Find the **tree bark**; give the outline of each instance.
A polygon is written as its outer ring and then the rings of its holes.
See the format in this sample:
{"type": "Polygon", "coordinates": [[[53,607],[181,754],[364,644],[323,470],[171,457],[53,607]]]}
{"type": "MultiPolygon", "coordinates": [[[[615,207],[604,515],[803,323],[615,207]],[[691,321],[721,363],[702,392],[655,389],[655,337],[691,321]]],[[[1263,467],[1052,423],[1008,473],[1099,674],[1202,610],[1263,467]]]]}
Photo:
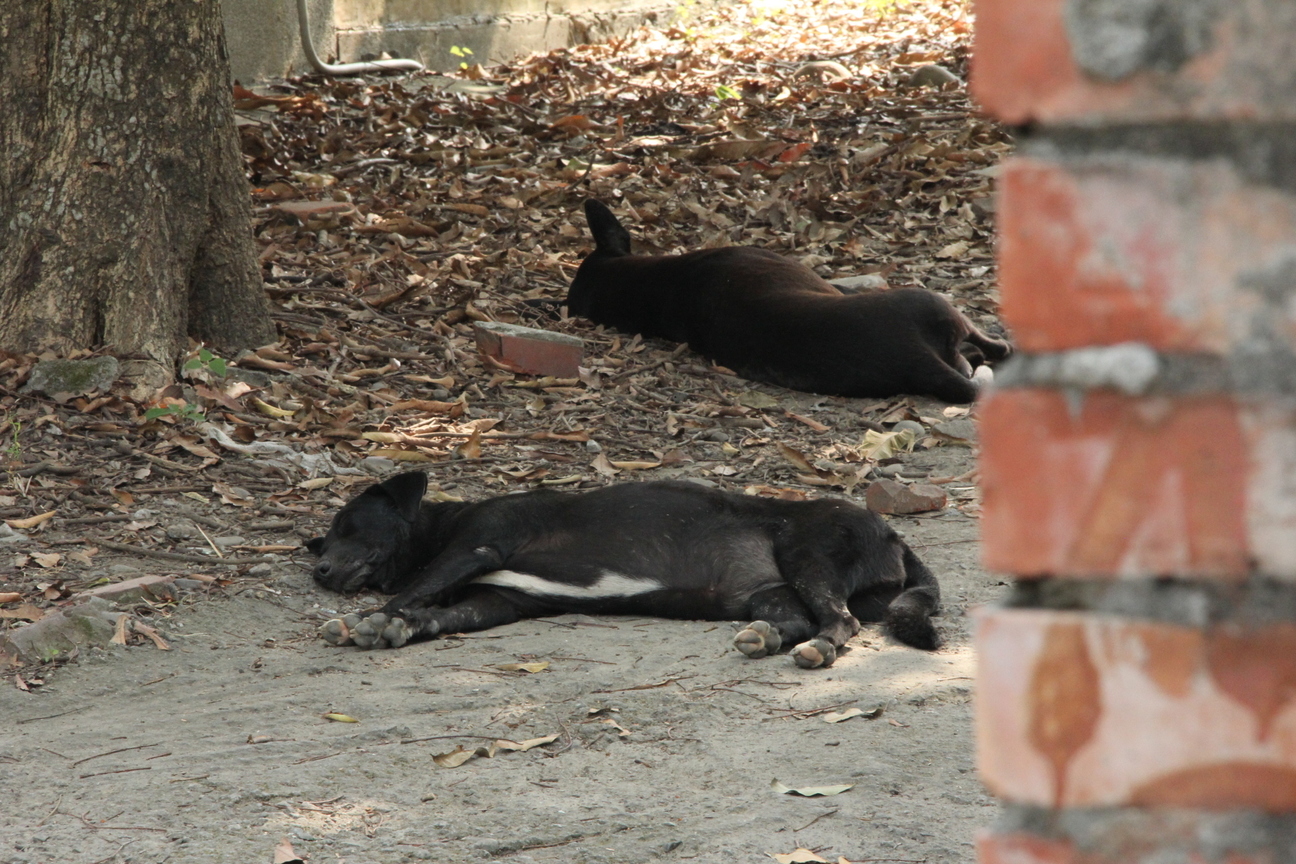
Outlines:
{"type": "Polygon", "coordinates": [[[152,360],[171,373],[191,334],[222,353],[264,344],[275,338],[252,239],[248,190],[234,122],[228,64],[217,0],[18,0],[0,3],[0,323],[0,347],[14,351],[52,350],[58,353],[104,346],[114,354],[152,360]]]}

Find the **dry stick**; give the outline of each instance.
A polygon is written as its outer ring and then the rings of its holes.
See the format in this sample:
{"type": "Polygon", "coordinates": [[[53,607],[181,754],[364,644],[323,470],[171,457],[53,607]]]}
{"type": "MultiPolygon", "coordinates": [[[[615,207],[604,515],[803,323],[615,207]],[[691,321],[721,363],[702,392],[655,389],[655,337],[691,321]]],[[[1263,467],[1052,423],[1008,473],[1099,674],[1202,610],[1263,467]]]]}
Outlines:
{"type": "Polygon", "coordinates": [[[124,514],[110,514],[112,515],[77,517],[59,520],[62,525],[90,525],[110,522],[129,521],[134,517],[124,514]]]}
{"type": "Polygon", "coordinates": [[[610,381],[617,382],[624,378],[653,370],[679,357],[688,347],[687,343],[683,343],[678,346],[666,357],[640,367],[623,371],[611,377],[610,381]]]}
{"type": "Polygon", "coordinates": [[[53,719],[86,710],[92,706],[86,705],[80,707],[61,712],[55,714],[23,719],[16,721],[15,725],[19,725],[42,720],[53,719]]]}
{"type": "Polygon", "coordinates": [[[833,815],[840,811],[840,808],[836,808],[825,812],[814,818],[808,823],[800,828],[794,829],[794,833],[804,830],[823,818],[833,815]]]}
{"type": "Polygon", "coordinates": [[[499,736],[486,736],[470,734],[461,734],[459,735],[444,735],[405,739],[400,740],[399,744],[407,744],[435,740],[447,740],[467,738],[471,738],[483,740],[498,740],[499,736]]]}
{"type": "Polygon", "coordinates": [[[113,550],[173,561],[219,565],[234,565],[266,563],[265,558],[231,558],[215,559],[209,556],[192,555],[151,549],[145,547],[116,543],[104,540],[93,539],[88,541],[113,550]]]}
{"type": "Polygon", "coordinates": [[[133,747],[121,748],[109,751],[92,756],[83,758],[72,763],[72,766],[78,765],[91,760],[118,753],[126,752],[153,747],[160,746],[160,742],[147,745],[140,745],[133,747]]]}
{"type": "Polygon", "coordinates": [[[99,772],[94,774],[80,775],[79,779],[86,779],[91,777],[102,776],[110,774],[128,773],[132,772],[141,771],[152,770],[151,766],[143,767],[123,769],[112,771],[99,772]]]}

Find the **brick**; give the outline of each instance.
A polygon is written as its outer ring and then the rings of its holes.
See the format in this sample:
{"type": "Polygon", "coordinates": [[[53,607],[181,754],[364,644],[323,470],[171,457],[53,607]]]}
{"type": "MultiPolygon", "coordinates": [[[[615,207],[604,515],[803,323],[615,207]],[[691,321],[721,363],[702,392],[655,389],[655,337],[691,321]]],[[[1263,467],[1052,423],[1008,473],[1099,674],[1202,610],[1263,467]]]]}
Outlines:
{"type": "Polygon", "coordinates": [[[1244,835],[1243,848],[1228,849],[1226,857],[1220,857],[1214,844],[1204,844],[1190,841],[1168,844],[1163,837],[1120,835],[1102,838],[1099,849],[1084,848],[1070,838],[1043,837],[1023,832],[982,833],[977,839],[978,864],[1149,864],[1153,861],[1163,864],[1206,864],[1213,861],[1222,864],[1280,864],[1288,860],[1288,845],[1280,840],[1270,844],[1262,844],[1244,835]]]}
{"type": "Polygon", "coordinates": [[[1013,803],[1050,807],[1169,807],[1253,810],[1288,813],[1296,811],[1296,624],[1285,623],[1247,628],[1233,624],[1201,629],[1112,616],[1024,609],[996,609],[978,615],[976,645],[978,653],[977,716],[978,761],[982,780],[993,793],[1013,803]]]}
{"type": "Polygon", "coordinates": [[[1129,156],[1051,161],[1032,158],[1015,158],[1005,166],[1000,207],[1002,312],[1021,350],[1039,352],[1139,341],[1165,351],[1225,353],[1265,346],[1296,350],[1296,196],[1278,189],[1250,184],[1224,160],[1155,159],[1129,156]]]}
{"type": "Polygon", "coordinates": [[[998,391],[982,407],[983,548],[987,568],[1024,575],[1127,576],[1171,574],[1242,579],[1249,571],[1249,547],[1246,524],[1246,456],[1236,403],[1228,397],[1133,398],[1107,392],[1090,393],[1074,408],[1062,393],[1039,389],[998,391]]]}
{"type": "Polygon", "coordinates": [[[1290,36],[1296,29],[1296,8],[1285,0],[1245,0],[1233,3],[1187,3],[1174,0],[1134,3],[1087,3],[1074,0],[975,0],[976,23],[971,85],[974,97],[989,112],[1010,123],[1111,120],[1147,121],[1177,119],[1207,120],[1296,117],[1296,56],[1290,51],[1290,36]]]}
{"type": "Polygon", "coordinates": [[[495,322],[476,322],[474,330],[479,351],[505,368],[520,373],[572,378],[577,377],[579,365],[583,357],[583,341],[577,337],[548,331],[495,322]]]}
{"type": "Polygon", "coordinates": [[[1102,391],[1070,397],[1052,390],[1030,388],[997,390],[981,405],[983,516],[983,557],[988,569],[1028,576],[1128,577],[1170,575],[1231,580],[1244,578],[1255,569],[1268,576],[1296,581],[1296,399],[1261,401],[1220,396],[1132,397],[1102,391]]]}

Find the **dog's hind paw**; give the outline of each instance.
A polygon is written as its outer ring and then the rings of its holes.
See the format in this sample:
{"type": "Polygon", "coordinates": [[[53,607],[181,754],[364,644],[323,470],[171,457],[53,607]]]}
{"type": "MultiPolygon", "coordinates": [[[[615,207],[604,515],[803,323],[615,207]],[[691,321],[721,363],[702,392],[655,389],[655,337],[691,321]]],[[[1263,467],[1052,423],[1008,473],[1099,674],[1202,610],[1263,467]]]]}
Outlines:
{"type": "Polygon", "coordinates": [[[319,630],[320,636],[329,644],[340,647],[354,644],[352,632],[362,619],[358,614],[352,613],[340,618],[332,619],[324,623],[319,630]]]}
{"type": "Polygon", "coordinates": [[[734,636],[734,645],[740,652],[752,659],[758,659],[777,652],[781,646],[781,637],[778,630],[766,621],[754,621],[734,636]]]}
{"type": "Polygon", "coordinates": [[[831,666],[836,658],[836,650],[832,644],[825,639],[815,638],[796,646],[791,653],[796,665],[802,668],[825,668],[831,666]]]}

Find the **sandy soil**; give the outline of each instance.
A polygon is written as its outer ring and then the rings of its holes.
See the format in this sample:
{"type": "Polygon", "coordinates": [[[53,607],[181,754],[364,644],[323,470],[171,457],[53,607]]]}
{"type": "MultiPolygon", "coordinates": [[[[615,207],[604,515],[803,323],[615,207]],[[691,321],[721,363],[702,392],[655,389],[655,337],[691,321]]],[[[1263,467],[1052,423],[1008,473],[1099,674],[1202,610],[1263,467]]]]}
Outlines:
{"type": "MultiPolygon", "coordinates": [[[[968,611],[1003,590],[978,564],[975,520],[951,508],[937,517],[892,519],[943,582],[945,647],[931,655],[891,643],[869,626],[831,669],[801,671],[785,656],[750,662],[732,649],[730,623],[562,616],[381,652],[331,648],[314,636],[320,620],[374,598],[342,598],[316,590],[302,561],[284,563],[268,578],[186,601],[161,625],[174,650],[141,646],[90,651],[31,692],[0,688],[0,862],[269,862],[283,837],[311,863],[503,860],[518,862],[758,861],[805,846],[832,861],[971,862],[973,830],[993,819],[995,806],[974,777],[970,726],[972,674],[968,611]],[[433,756],[502,739],[518,741],[557,734],[553,743],[442,769],[433,756]],[[834,797],[801,798],[772,791],[773,779],[792,787],[854,784],[834,797]],[[824,715],[851,707],[882,713],[829,724],[824,715]],[[499,664],[547,661],[548,669],[534,673],[502,671],[499,664]],[[350,715],[357,723],[327,721],[328,711],[350,715]]],[[[970,468],[967,448],[943,447],[908,457],[917,474],[970,468]]]]}

